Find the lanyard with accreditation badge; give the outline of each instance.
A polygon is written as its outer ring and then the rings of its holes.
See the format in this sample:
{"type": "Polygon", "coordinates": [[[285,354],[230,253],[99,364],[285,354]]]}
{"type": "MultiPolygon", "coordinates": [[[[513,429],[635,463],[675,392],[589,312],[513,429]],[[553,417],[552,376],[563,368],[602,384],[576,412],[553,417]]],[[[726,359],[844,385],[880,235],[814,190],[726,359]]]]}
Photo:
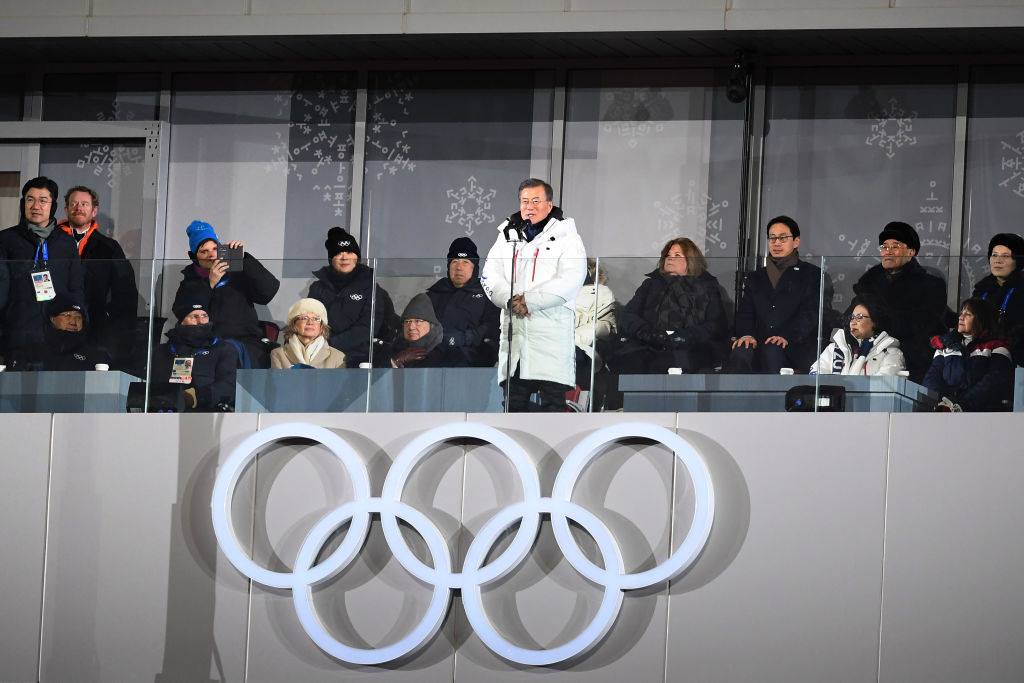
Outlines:
{"type": "Polygon", "coordinates": [[[51,300],[55,298],[56,294],[53,284],[51,274],[48,268],[48,248],[46,240],[44,238],[37,247],[34,257],[33,268],[30,274],[35,292],[36,300],[40,302],[51,300]],[[40,266],[40,255],[42,258],[40,266]]]}

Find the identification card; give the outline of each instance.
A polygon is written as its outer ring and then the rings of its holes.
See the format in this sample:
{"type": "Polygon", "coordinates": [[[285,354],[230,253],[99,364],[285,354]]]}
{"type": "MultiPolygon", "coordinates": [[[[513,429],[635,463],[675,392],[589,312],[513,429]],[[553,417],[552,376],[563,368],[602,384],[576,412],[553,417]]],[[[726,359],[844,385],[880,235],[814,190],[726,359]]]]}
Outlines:
{"type": "Polygon", "coordinates": [[[192,371],[194,358],[190,357],[176,357],[173,362],[171,371],[171,375],[168,381],[171,383],[184,384],[191,384],[192,380],[192,371]]]}
{"type": "Polygon", "coordinates": [[[31,276],[35,292],[36,300],[41,302],[54,299],[56,295],[49,270],[40,270],[31,272],[31,276]]]}

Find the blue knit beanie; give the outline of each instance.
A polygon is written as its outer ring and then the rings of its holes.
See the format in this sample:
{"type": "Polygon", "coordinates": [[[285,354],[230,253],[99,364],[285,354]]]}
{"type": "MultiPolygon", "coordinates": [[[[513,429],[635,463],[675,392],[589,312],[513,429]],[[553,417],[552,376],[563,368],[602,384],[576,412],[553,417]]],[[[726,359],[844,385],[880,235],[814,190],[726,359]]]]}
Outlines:
{"type": "Polygon", "coordinates": [[[219,240],[212,225],[203,221],[197,220],[193,220],[186,229],[186,233],[189,241],[189,249],[194,255],[203,243],[209,239],[219,243],[219,240]]]}

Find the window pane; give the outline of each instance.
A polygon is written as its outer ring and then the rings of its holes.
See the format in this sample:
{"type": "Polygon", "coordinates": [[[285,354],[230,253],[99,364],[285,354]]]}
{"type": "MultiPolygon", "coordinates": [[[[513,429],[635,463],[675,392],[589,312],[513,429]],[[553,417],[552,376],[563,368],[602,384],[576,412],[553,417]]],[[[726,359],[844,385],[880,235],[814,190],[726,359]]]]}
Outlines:
{"type": "Polygon", "coordinates": [[[8,75],[0,85],[0,121],[16,121],[22,118],[24,96],[23,87],[23,78],[18,75],[8,75]]]}
{"type": "Polygon", "coordinates": [[[452,239],[466,235],[475,241],[482,256],[493,243],[497,224],[517,209],[517,185],[523,179],[532,175],[547,180],[550,174],[552,95],[550,73],[514,72],[453,72],[376,74],[371,77],[368,98],[365,183],[363,205],[363,222],[373,257],[411,257],[444,255],[452,239]]]}
{"type": "Polygon", "coordinates": [[[589,253],[604,256],[648,256],[657,254],[665,242],[677,236],[691,237],[708,256],[736,255],[742,169],[743,104],[732,104],[715,87],[712,71],[618,71],[573,72],[570,84],[567,119],[564,194],[566,210],[576,218],[589,253]]]}
{"type": "Polygon", "coordinates": [[[984,68],[973,73],[968,131],[965,224],[962,270],[961,300],[969,295],[975,282],[988,275],[987,247],[992,236],[1000,232],[1023,233],[1024,229],[1024,116],[1024,86],[1018,69],[984,68]]]}
{"type": "Polygon", "coordinates": [[[852,285],[865,269],[879,262],[877,235],[886,223],[899,219],[917,228],[921,243],[919,262],[947,277],[954,145],[955,76],[951,69],[943,68],[875,70],[853,69],[784,69],[773,73],[769,97],[761,217],[763,222],[778,214],[788,214],[801,225],[801,254],[853,257],[842,261],[851,272],[833,272],[836,289],[836,307],[841,310],[849,300],[852,285]]]}
{"type": "Polygon", "coordinates": [[[145,145],[144,141],[100,140],[88,142],[43,142],[40,147],[40,174],[52,178],[58,185],[60,194],[56,215],[58,221],[65,219],[64,195],[71,187],[80,185],[88,187],[97,193],[99,200],[99,211],[96,219],[102,232],[118,240],[129,259],[149,258],[153,252],[152,226],[146,226],[147,232],[143,234],[142,206],[145,156],[145,145]]]}
{"type": "Polygon", "coordinates": [[[178,76],[171,111],[174,132],[171,139],[168,217],[168,254],[185,254],[188,248],[183,229],[194,219],[203,218],[215,226],[221,238],[246,240],[246,250],[264,258],[308,259],[325,257],[323,243],[327,228],[333,225],[347,226],[350,204],[355,102],[354,81],[350,74],[217,74],[178,76]]]}
{"type": "Polygon", "coordinates": [[[44,81],[43,119],[54,121],[97,120],[102,121],[145,121],[158,119],[160,76],[156,74],[49,74],[44,81]]]}

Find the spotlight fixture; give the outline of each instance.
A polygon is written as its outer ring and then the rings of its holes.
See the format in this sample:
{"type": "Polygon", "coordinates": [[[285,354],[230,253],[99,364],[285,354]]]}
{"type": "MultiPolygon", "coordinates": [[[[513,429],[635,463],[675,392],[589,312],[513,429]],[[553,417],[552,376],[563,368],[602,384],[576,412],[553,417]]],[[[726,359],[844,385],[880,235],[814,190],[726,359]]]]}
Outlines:
{"type": "Polygon", "coordinates": [[[726,94],[730,102],[737,103],[742,103],[747,99],[749,92],[749,84],[748,86],[750,64],[748,56],[741,50],[737,50],[735,55],[729,76],[726,94]]]}

